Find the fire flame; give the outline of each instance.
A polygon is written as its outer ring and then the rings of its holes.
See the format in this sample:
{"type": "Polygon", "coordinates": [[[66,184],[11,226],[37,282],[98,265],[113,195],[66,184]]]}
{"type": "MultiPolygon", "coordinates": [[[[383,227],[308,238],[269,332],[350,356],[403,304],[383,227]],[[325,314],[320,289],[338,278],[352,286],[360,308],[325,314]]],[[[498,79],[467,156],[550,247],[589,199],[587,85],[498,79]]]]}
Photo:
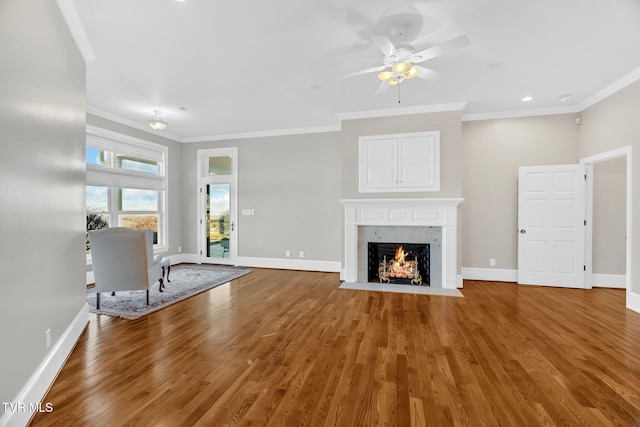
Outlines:
{"type": "Polygon", "coordinates": [[[409,276],[413,274],[413,268],[412,264],[407,262],[406,259],[408,253],[404,251],[403,246],[399,246],[396,250],[394,260],[390,262],[389,269],[388,271],[391,273],[398,273],[402,272],[406,275],[409,276]]]}
{"type": "Polygon", "coordinates": [[[399,263],[400,265],[404,265],[406,256],[409,254],[405,252],[404,253],[403,246],[399,246],[396,250],[395,255],[395,261],[399,263]]]}

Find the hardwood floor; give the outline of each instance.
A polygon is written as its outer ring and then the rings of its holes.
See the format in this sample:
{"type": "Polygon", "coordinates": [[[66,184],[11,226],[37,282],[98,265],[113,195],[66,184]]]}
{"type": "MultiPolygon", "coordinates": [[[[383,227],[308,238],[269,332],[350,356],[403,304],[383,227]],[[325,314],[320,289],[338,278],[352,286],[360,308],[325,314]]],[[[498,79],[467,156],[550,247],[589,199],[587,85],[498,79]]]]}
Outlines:
{"type": "Polygon", "coordinates": [[[607,289],[577,290],[520,286],[506,283],[464,281],[463,298],[385,293],[339,289],[338,274],[257,269],[251,274],[135,321],[92,315],[87,329],[46,397],[54,412],[37,414],[31,425],[116,426],[120,425],[161,426],[223,425],[290,426],[555,426],[637,426],[640,422],[640,314],[624,309],[625,291],[607,289]]]}

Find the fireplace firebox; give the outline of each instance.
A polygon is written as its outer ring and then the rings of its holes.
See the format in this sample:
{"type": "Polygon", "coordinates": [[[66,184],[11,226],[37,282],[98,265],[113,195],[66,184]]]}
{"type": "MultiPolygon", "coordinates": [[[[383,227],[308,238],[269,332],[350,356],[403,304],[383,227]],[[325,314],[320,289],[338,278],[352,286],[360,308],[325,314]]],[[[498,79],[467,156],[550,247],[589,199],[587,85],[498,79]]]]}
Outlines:
{"type": "Polygon", "coordinates": [[[368,242],[368,281],[373,282],[430,286],[430,244],[368,242]]]}

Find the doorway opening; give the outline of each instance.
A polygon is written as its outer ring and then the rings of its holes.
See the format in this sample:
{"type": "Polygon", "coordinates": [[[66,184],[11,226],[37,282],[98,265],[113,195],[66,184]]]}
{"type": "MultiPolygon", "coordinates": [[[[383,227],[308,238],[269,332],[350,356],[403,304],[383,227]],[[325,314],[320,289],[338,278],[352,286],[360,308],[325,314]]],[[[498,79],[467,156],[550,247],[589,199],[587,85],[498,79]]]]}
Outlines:
{"type": "Polygon", "coordinates": [[[631,146],[627,146],[621,148],[585,158],[580,160],[580,163],[585,165],[587,176],[587,205],[586,209],[587,219],[586,260],[587,258],[586,279],[587,286],[590,288],[594,285],[593,263],[594,251],[593,245],[594,241],[594,186],[595,182],[594,175],[594,166],[602,163],[621,158],[626,159],[626,204],[625,208],[626,212],[625,231],[626,240],[625,247],[625,270],[624,287],[627,293],[627,308],[629,306],[631,287],[631,244],[632,240],[631,229],[632,180],[631,157],[631,146]]]}

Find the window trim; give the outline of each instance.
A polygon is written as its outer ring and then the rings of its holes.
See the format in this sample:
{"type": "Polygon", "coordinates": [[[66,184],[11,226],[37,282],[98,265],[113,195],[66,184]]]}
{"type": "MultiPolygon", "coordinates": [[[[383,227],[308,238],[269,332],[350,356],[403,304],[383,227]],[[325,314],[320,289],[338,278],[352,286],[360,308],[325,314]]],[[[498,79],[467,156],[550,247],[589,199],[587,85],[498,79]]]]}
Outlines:
{"type": "MultiPolygon", "coordinates": [[[[158,244],[154,245],[154,253],[167,252],[169,247],[168,222],[168,147],[160,144],[147,141],[87,124],[85,146],[112,152],[106,165],[87,164],[85,158],[86,170],[86,186],[102,186],[108,188],[110,201],[109,215],[118,220],[120,215],[133,212],[121,212],[116,205],[114,196],[118,188],[130,188],[154,190],[158,190],[158,244]],[[115,164],[115,157],[119,154],[134,156],[158,162],[158,173],[156,174],[119,168],[115,164]]],[[[90,252],[86,257],[89,264],[91,257],[90,252]]]]}

